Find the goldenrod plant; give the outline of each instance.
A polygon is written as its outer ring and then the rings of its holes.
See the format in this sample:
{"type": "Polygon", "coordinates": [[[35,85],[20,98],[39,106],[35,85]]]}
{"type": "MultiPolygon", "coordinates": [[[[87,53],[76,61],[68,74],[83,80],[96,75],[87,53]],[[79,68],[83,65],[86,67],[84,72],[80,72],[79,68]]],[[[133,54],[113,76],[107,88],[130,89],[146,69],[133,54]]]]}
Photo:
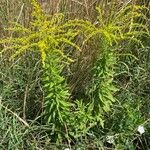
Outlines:
{"type": "Polygon", "coordinates": [[[118,48],[121,46],[122,42],[128,42],[126,43],[134,42],[142,47],[143,47],[142,41],[140,39],[141,36],[148,35],[149,37],[149,31],[147,27],[144,23],[138,23],[138,19],[142,17],[142,18],[146,19],[146,17],[142,12],[142,10],[148,9],[147,8],[140,6],[130,4],[126,6],[121,8],[120,11],[116,12],[110,12],[109,16],[110,16],[108,20],[105,19],[105,13],[101,7],[97,7],[98,14],[99,14],[97,18],[97,24],[93,29],[93,30],[87,37],[86,42],[88,38],[96,37],[97,41],[99,41],[99,49],[97,52],[97,58],[93,67],[92,72],[93,77],[87,88],[87,95],[90,96],[90,101],[94,102],[94,106],[93,113],[97,119],[98,120],[100,121],[101,125],[103,125],[103,114],[106,113],[111,110],[111,107],[116,100],[114,96],[114,93],[118,90],[115,86],[113,82],[113,79],[115,75],[116,64],[119,57],[118,48]]]}
{"type": "MultiPolygon", "coordinates": [[[[62,74],[64,68],[68,66],[73,61],[69,55],[69,53],[65,53],[65,51],[68,46],[72,47],[77,50],[81,50],[73,41],[76,36],[81,32],[79,29],[75,29],[70,26],[70,23],[64,23],[64,18],[63,14],[46,15],[42,10],[39,4],[34,0],[32,0],[32,4],[33,8],[32,17],[29,28],[26,28],[18,23],[14,23],[14,27],[8,29],[6,30],[12,31],[12,37],[6,39],[0,40],[5,46],[1,53],[2,54],[11,49],[13,54],[10,58],[10,61],[14,59],[18,56],[19,57],[24,53],[28,51],[35,51],[39,53],[41,57],[41,61],[43,68],[43,77],[42,82],[43,80],[44,97],[43,112],[42,114],[44,119],[43,123],[48,125],[52,125],[54,135],[61,135],[59,133],[67,132],[64,129],[70,127],[74,129],[79,128],[75,126],[74,119],[80,118],[80,113],[82,109],[78,112],[78,107],[75,116],[71,109],[74,109],[75,112],[78,105],[74,106],[74,103],[70,101],[70,97],[69,88],[67,85],[66,81],[62,74]]],[[[86,129],[86,121],[83,127],[86,129]]],[[[83,132],[81,127],[79,127],[81,133],[83,132]]],[[[85,113],[84,108],[82,113],[85,113]]],[[[81,121],[80,124],[82,124],[82,120],[78,119],[81,121]]],[[[58,141],[61,140],[56,138],[58,141]]],[[[69,133],[71,132],[69,128],[69,133]]]]}

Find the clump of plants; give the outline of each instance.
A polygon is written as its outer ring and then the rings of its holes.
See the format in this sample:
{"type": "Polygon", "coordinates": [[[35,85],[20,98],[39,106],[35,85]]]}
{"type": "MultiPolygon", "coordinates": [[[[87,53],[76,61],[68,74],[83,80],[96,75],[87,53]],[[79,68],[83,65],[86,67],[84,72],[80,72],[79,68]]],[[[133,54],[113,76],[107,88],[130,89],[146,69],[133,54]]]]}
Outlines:
{"type": "MultiPolygon", "coordinates": [[[[126,45],[133,43],[139,46],[144,47],[141,40],[139,38],[142,36],[149,35],[149,31],[144,22],[137,22],[142,18],[146,18],[142,11],[148,8],[141,6],[129,4],[121,8],[118,12],[110,11],[109,15],[105,16],[104,7],[97,7],[98,16],[96,20],[97,24],[93,24],[92,22],[85,20],[72,20],[66,21],[64,15],[60,13],[61,14],[48,15],[43,12],[36,0],[32,0],[32,5],[33,9],[32,16],[32,20],[28,28],[25,27],[15,22],[12,27],[6,30],[12,31],[12,37],[1,39],[0,42],[3,48],[0,52],[3,56],[8,50],[11,54],[10,61],[12,61],[26,53],[31,52],[37,52],[40,56],[40,60],[42,68],[41,84],[44,92],[44,97],[41,115],[41,125],[46,125],[51,128],[49,136],[53,137],[52,141],[56,142],[60,144],[67,141],[69,145],[74,141],[76,141],[82,137],[84,137],[96,127],[103,129],[106,125],[104,121],[108,120],[104,117],[111,112],[113,105],[117,101],[117,97],[113,96],[119,91],[120,87],[113,81],[116,76],[116,72],[118,63],[120,56],[127,54],[124,52],[120,52],[119,48],[124,44],[126,45]],[[85,97],[80,98],[73,100],[71,98],[70,88],[67,83],[65,72],[75,60],[73,58],[71,50],[76,51],[82,51],[82,47],[83,46],[91,42],[97,43],[99,49],[95,50],[96,56],[92,64],[92,68],[90,71],[90,81],[87,82],[84,93],[85,97]],[[82,39],[82,46],[77,46],[79,45],[75,42],[79,37],[82,39]],[[108,20],[104,18],[108,16],[108,20]]],[[[127,117],[134,117],[131,115],[132,107],[130,110],[125,112],[127,117]]],[[[127,55],[134,56],[129,53],[127,55]]],[[[129,105],[125,105],[122,107],[126,107],[129,105]]],[[[112,7],[116,5],[113,3],[112,7]]]]}

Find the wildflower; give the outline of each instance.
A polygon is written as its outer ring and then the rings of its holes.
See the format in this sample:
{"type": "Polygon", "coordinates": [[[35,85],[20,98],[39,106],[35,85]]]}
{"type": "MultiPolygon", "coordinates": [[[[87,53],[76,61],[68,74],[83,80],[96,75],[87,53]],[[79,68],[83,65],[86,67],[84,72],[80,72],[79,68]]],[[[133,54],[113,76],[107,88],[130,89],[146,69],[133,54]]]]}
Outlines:
{"type": "Polygon", "coordinates": [[[144,126],[140,125],[140,127],[139,125],[137,131],[142,135],[145,131],[144,126]]]}
{"type": "Polygon", "coordinates": [[[63,150],[72,150],[70,148],[66,148],[63,150]]]}
{"type": "Polygon", "coordinates": [[[114,136],[107,136],[106,139],[108,143],[113,144],[114,142],[114,136]]]}

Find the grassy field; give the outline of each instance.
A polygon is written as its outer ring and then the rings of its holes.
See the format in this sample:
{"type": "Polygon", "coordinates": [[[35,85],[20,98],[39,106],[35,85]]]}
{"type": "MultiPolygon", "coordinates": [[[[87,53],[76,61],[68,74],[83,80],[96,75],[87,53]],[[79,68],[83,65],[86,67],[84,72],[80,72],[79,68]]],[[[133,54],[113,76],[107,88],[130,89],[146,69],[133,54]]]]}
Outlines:
{"type": "Polygon", "coordinates": [[[0,150],[48,150],[52,149],[69,150],[150,150],[150,42],[150,4],[149,0],[47,0],[1,0],[0,3],[0,133],[0,150]]]}

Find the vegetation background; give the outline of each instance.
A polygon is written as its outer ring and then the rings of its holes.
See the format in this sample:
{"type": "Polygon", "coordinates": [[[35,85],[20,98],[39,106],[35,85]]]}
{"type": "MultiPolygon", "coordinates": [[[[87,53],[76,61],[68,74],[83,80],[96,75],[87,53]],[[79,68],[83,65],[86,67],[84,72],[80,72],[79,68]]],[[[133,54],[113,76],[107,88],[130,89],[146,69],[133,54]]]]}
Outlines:
{"type": "MultiPolygon", "coordinates": [[[[41,13],[37,5],[36,1],[24,0],[1,0],[0,3],[0,133],[0,149],[16,150],[23,149],[40,150],[51,149],[74,149],[80,150],[95,149],[106,150],[110,149],[123,150],[133,149],[146,150],[150,150],[150,57],[150,38],[149,34],[150,24],[150,4],[149,0],[59,0],[40,0],[38,1],[44,13],[41,13]],[[32,45],[37,40],[42,41],[46,37],[46,46],[51,48],[46,50],[46,61],[41,59],[42,54],[33,47],[33,50],[28,51],[29,47],[24,50],[24,53],[20,53],[21,49],[25,44],[20,39],[34,36],[38,32],[37,37],[32,39],[29,44],[32,45]],[[45,22],[41,19],[48,16],[41,14],[48,14],[54,16],[54,20],[50,18],[47,26],[42,30],[45,22]],[[140,125],[144,127],[145,131],[142,135],[137,130],[140,125]],[[132,18],[136,23],[136,28],[130,25],[132,18]],[[128,14],[129,5],[135,9],[135,13],[133,10],[128,14]],[[26,35],[25,28],[34,31],[26,35]],[[16,51],[20,54],[11,60],[10,59],[12,55],[16,55],[16,51]],[[65,16],[61,18],[59,15],[60,12],[65,16]],[[47,40],[51,36],[54,40],[47,40]],[[60,53],[59,49],[63,49],[63,53],[60,53]],[[10,39],[15,39],[12,44],[10,39]],[[129,16],[134,12],[135,16],[129,16]],[[36,24],[32,26],[31,21],[36,24]],[[94,37],[95,33],[100,35],[94,37]],[[52,30],[53,26],[57,30],[52,30]],[[46,65],[42,65],[43,60],[46,65]],[[103,68],[104,73],[100,73],[103,68]],[[50,94],[55,92],[54,96],[50,94]],[[99,11],[96,7],[100,7],[99,11]],[[11,47],[15,45],[17,48],[11,47]],[[51,86],[53,82],[55,86],[51,86]],[[136,14],[136,9],[139,14],[136,14]],[[130,33],[130,26],[132,28],[130,33]],[[58,37],[52,36],[54,34],[58,37]]],[[[38,44],[39,49],[43,50],[42,43],[40,47],[38,44]]]]}

